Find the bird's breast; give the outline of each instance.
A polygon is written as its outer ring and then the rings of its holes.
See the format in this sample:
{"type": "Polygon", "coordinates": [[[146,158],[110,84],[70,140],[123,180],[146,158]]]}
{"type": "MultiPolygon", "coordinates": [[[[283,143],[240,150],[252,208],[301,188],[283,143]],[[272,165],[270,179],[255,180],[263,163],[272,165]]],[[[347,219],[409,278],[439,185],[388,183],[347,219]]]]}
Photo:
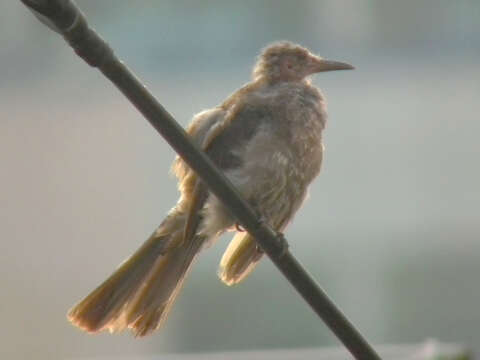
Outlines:
{"type": "Polygon", "coordinates": [[[307,85],[305,86],[293,86],[283,91],[280,91],[279,98],[276,102],[281,104],[281,110],[275,122],[276,128],[280,130],[277,135],[281,137],[285,147],[285,152],[289,155],[292,170],[307,183],[310,183],[320,170],[323,155],[322,132],[325,126],[326,120],[326,105],[322,95],[316,88],[307,85]]]}

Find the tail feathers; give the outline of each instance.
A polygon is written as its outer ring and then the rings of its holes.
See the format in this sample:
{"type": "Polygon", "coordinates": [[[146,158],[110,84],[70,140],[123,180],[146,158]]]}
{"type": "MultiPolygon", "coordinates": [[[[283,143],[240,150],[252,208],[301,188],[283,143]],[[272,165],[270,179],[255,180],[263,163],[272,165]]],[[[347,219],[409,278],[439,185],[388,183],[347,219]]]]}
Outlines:
{"type": "Polygon", "coordinates": [[[154,263],[157,257],[161,256],[163,249],[167,243],[167,239],[157,238],[153,236],[131,257],[126,261],[102,284],[83,300],[70,310],[67,316],[72,323],[88,332],[97,332],[107,328],[112,332],[123,328],[119,324],[112,326],[121,314],[126,304],[139,288],[143,279],[147,274],[154,263]]]}
{"type": "Polygon", "coordinates": [[[129,304],[126,311],[126,320],[132,330],[136,336],[142,336],[147,335],[161,326],[164,322],[181,288],[194,260],[199,252],[204,242],[205,238],[201,236],[195,236],[189,244],[174,249],[166,256],[158,259],[144,281],[143,285],[137,292],[129,304]]]}
{"type": "Polygon", "coordinates": [[[111,333],[129,328],[137,336],[144,336],[156,329],[163,323],[183,283],[185,277],[196,255],[199,251],[203,243],[204,238],[196,236],[187,244],[183,242],[183,226],[184,222],[174,218],[168,218],[157,231],[126,261],[102,284],[83,300],[71,309],[67,315],[69,320],[75,325],[88,332],[93,333],[108,329],[111,333]]]}
{"type": "Polygon", "coordinates": [[[239,283],[249,275],[254,269],[262,257],[263,253],[257,246],[256,240],[247,233],[237,233],[230,243],[221,259],[218,274],[220,278],[225,284],[230,286],[239,283]]]}

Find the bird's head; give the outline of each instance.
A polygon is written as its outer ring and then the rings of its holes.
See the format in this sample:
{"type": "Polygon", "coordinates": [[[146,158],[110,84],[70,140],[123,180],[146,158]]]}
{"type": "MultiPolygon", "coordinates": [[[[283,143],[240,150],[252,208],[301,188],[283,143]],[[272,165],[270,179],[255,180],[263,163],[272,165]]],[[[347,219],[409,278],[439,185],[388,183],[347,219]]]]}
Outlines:
{"type": "Polygon", "coordinates": [[[355,69],[352,65],[340,62],[327,60],[313,54],[308,49],[290,42],[279,42],[267,46],[261,53],[253,71],[253,76],[254,80],[258,80],[262,79],[271,82],[300,81],[313,74],[326,71],[355,69]]]}

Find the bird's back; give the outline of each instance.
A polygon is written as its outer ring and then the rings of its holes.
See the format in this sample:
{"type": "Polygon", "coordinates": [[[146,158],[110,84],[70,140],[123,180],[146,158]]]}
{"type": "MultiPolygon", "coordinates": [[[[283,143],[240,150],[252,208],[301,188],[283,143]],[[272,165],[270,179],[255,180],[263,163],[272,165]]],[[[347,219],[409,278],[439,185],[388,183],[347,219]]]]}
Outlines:
{"type": "Polygon", "coordinates": [[[223,115],[219,121],[229,123],[212,141],[206,151],[212,159],[224,172],[245,197],[265,216],[271,219],[272,225],[283,227],[289,220],[301,204],[306,194],[307,187],[320,170],[323,149],[321,134],[325,124],[325,105],[319,90],[304,82],[251,87],[251,91],[245,91],[245,87],[235,94],[221,107],[223,115]]]}
{"type": "Polygon", "coordinates": [[[226,117],[230,123],[229,127],[218,136],[218,140],[212,144],[210,151],[215,152],[217,146],[224,153],[226,148],[244,159],[252,159],[249,155],[245,154],[241,157],[240,152],[256,151],[257,155],[253,159],[260,157],[271,157],[280,152],[289,162],[291,167],[296,169],[305,179],[309,183],[317,174],[320,168],[323,148],[322,141],[322,131],[325,127],[326,117],[326,105],[324,99],[319,90],[305,81],[300,82],[289,82],[253,87],[251,91],[240,90],[234,102],[230,102],[228,107],[223,107],[226,117]]]}

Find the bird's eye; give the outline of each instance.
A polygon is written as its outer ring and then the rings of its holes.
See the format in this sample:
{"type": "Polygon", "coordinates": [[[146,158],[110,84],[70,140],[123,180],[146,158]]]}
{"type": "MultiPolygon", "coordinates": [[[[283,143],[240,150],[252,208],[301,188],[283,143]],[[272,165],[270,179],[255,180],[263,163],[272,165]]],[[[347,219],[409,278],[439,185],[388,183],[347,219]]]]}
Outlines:
{"type": "Polygon", "coordinates": [[[291,70],[293,68],[293,64],[291,62],[287,62],[287,65],[286,65],[289,70],[291,70]]]}

